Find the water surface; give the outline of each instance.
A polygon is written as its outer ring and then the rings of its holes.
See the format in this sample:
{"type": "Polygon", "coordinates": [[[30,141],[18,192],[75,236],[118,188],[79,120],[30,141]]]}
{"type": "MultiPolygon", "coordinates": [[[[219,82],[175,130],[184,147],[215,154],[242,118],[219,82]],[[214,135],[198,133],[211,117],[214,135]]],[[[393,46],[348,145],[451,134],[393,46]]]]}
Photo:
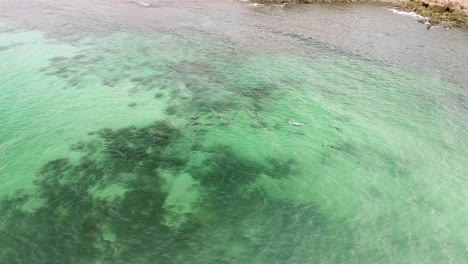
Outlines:
{"type": "Polygon", "coordinates": [[[413,263],[465,263],[468,259],[467,220],[468,108],[467,98],[468,38],[467,31],[436,28],[428,31],[413,18],[391,13],[385,5],[361,5],[331,4],[299,6],[257,6],[235,1],[145,1],[150,5],[126,1],[52,1],[0,2],[0,193],[0,259],[2,263],[413,263]]]}

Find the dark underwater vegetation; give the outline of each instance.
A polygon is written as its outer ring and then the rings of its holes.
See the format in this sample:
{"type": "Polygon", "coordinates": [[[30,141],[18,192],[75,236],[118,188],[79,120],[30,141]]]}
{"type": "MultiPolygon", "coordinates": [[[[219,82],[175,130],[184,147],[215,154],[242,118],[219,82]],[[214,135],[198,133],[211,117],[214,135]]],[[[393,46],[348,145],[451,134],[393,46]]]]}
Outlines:
{"type": "Polygon", "coordinates": [[[294,160],[283,163],[273,159],[260,163],[250,161],[236,154],[225,145],[194,150],[205,155],[200,166],[187,165],[188,161],[175,155],[172,146],[185,137],[180,130],[164,122],[157,122],[144,128],[130,127],[116,130],[104,129],[97,132],[92,140],[79,142],[70,148],[83,154],[79,161],[73,162],[67,159],[57,159],[46,164],[38,174],[36,182],[37,193],[18,195],[1,201],[1,230],[0,243],[4,263],[90,263],[99,259],[103,263],[208,263],[239,263],[241,256],[230,256],[220,242],[216,251],[216,261],[198,255],[197,249],[202,241],[205,232],[226,228],[231,229],[233,241],[244,242],[250,252],[246,256],[256,255],[276,258],[282,264],[294,255],[294,247],[288,246],[290,240],[302,240],[294,226],[297,221],[311,222],[314,228],[323,224],[323,219],[312,207],[275,200],[268,196],[262,188],[253,184],[257,177],[289,177],[294,168],[294,160]],[[168,192],[163,188],[165,179],[160,176],[160,170],[187,171],[198,184],[200,195],[196,202],[197,213],[184,215],[185,219],[176,229],[165,224],[165,216],[168,212],[164,205],[168,192]],[[244,236],[240,230],[243,220],[254,221],[266,221],[277,228],[275,231],[259,230],[255,238],[244,236]],[[103,189],[112,182],[120,182],[125,187],[125,192],[110,199],[93,196],[93,190],[103,189]],[[254,219],[259,214],[275,215],[274,219],[254,219]],[[32,207],[27,204],[34,199],[41,202],[32,207]],[[268,241],[269,251],[259,254],[268,241]],[[277,236],[292,236],[278,241],[277,236]]]}

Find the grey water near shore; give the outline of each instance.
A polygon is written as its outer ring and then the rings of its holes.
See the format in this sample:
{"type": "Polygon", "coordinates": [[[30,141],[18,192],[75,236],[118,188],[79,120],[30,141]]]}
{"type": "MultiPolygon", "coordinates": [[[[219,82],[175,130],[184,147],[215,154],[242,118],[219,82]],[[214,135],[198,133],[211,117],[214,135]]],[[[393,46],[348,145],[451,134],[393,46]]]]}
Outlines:
{"type": "Polygon", "coordinates": [[[468,261],[467,193],[468,135],[468,53],[468,31],[435,27],[428,31],[415,17],[393,13],[387,4],[256,5],[239,1],[166,1],[41,0],[16,2],[0,1],[0,225],[0,263],[460,263],[468,261]]]}

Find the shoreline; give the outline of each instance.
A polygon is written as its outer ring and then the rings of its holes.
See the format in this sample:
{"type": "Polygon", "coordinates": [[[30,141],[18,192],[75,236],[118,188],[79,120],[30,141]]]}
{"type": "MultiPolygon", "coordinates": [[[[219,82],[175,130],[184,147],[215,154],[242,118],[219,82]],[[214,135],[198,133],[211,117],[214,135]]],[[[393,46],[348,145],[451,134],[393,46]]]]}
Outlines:
{"type": "Polygon", "coordinates": [[[395,4],[398,10],[406,12],[413,12],[424,17],[419,20],[420,23],[427,24],[427,28],[430,29],[431,27],[442,23],[445,28],[461,27],[468,28],[468,0],[254,0],[253,2],[264,4],[298,4],[321,3],[332,2],[355,3],[382,3],[395,4]]]}
{"type": "Polygon", "coordinates": [[[468,27],[468,0],[408,0],[400,3],[400,10],[407,12],[414,12],[424,17],[419,22],[428,24],[428,29],[432,26],[442,23],[444,27],[448,28],[457,27],[468,27]]]}

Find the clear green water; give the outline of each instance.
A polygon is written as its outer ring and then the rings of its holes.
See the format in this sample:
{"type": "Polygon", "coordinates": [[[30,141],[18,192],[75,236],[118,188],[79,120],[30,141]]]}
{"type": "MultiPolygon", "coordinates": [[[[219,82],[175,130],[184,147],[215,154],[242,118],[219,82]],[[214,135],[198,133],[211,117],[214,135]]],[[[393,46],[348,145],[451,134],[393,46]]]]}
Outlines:
{"type": "Polygon", "coordinates": [[[468,133],[467,102],[461,86],[433,76],[327,48],[305,57],[289,51],[249,50],[214,35],[165,33],[148,35],[126,32],[84,37],[69,43],[46,37],[41,31],[8,31],[8,24],[1,24],[0,47],[0,188],[2,196],[0,206],[0,263],[404,263],[465,263],[468,259],[467,193],[468,133]]]}

